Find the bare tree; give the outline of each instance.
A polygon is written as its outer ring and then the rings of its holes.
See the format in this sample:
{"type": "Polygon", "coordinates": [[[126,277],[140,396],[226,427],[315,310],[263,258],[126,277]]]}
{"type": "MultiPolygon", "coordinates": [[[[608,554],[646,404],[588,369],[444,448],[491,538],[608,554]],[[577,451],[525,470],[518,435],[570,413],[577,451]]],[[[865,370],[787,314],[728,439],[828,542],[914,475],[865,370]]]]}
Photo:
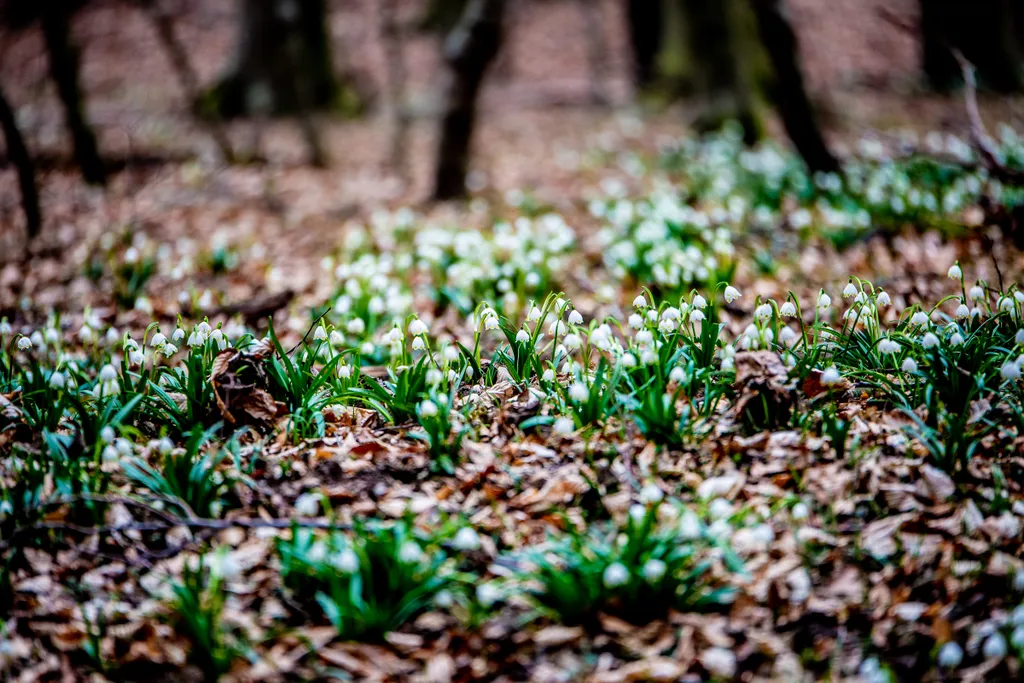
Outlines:
{"type": "Polygon", "coordinates": [[[475,124],[478,95],[485,73],[497,54],[502,40],[502,26],[506,5],[505,0],[470,0],[459,21],[449,33],[444,41],[444,55],[448,70],[436,163],[435,181],[433,195],[437,201],[466,196],[465,180],[469,161],[470,145],[475,124]]]}
{"type": "Polygon", "coordinates": [[[769,57],[774,73],[774,89],[773,98],[788,135],[807,165],[812,171],[835,172],[839,170],[839,163],[826,145],[804,85],[803,77],[798,60],[798,46],[795,34],[778,0],[752,0],[761,41],[769,57]]]}
{"type": "Polygon", "coordinates": [[[71,19],[78,5],[72,0],[49,0],[40,11],[41,24],[48,53],[50,74],[55,84],[64,109],[66,125],[72,137],[75,158],[86,182],[96,185],[105,185],[107,173],[98,149],[97,141],[85,115],[82,91],[79,81],[79,52],[70,35],[71,19]]]}
{"type": "Polygon", "coordinates": [[[3,132],[8,158],[15,167],[17,173],[22,202],[22,206],[26,221],[28,236],[33,239],[40,233],[42,221],[38,191],[36,183],[34,164],[17,124],[15,113],[4,93],[0,89],[0,128],[3,132]]]}

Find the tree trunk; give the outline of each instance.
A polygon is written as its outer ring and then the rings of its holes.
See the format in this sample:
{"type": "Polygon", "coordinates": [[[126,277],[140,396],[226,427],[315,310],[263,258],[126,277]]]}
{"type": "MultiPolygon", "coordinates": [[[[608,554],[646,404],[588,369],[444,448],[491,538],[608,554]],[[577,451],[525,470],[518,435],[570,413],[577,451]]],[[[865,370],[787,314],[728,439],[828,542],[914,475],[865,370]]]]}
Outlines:
{"type": "Polygon", "coordinates": [[[1021,28],[1016,25],[1022,11],[1013,0],[920,0],[922,41],[922,65],[931,87],[940,91],[946,91],[961,83],[961,71],[951,52],[953,48],[959,49],[969,61],[975,65],[982,84],[997,91],[1007,93],[1024,91],[1024,77],[1022,73],[1022,54],[1018,46],[1021,28]]]}
{"type": "Polygon", "coordinates": [[[75,158],[87,183],[104,186],[106,182],[106,170],[99,153],[95,136],[85,116],[83,99],[79,81],[79,56],[77,47],[71,42],[70,23],[73,11],[71,3],[59,0],[47,4],[46,9],[41,12],[41,21],[49,58],[49,69],[64,108],[66,125],[72,137],[75,158]]]}
{"type": "Polygon", "coordinates": [[[30,239],[39,235],[41,229],[42,219],[35,176],[34,164],[17,124],[15,112],[0,89],[0,127],[4,136],[8,157],[17,172],[22,202],[22,206],[26,221],[28,235],[30,239]]]}
{"type": "Polygon", "coordinates": [[[841,167],[828,148],[815,118],[813,108],[806,92],[799,62],[798,46],[795,34],[780,4],[781,0],[752,0],[760,37],[774,71],[773,98],[789,137],[811,171],[836,172],[841,167]]]}
{"type": "Polygon", "coordinates": [[[405,106],[404,97],[406,78],[404,43],[406,33],[398,18],[399,0],[380,0],[380,35],[385,48],[387,75],[390,134],[388,160],[388,165],[404,182],[408,180],[407,153],[410,116],[405,106]]]}
{"type": "Polygon", "coordinates": [[[638,88],[645,89],[655,84],[658,74],[658,56],[662,46],[663,28],[663,0],[629,0],[627,6],[630,42],[633,52],[634,79],[638,88]]]}
{"type": "Polygon", "coordinates": [[[755,110],[753,90],[749,74],[744,72],[744,57],[739,32],[736,0],[684,0],[685,18],[693,68],[693,84],[703,110],[696,123],[698,130],[713,130],[730,120],[737,120],[743,128],[745,141],[752,143],[760,137],[760,127],[755,110]]]}
{"type": "Polygon", "coordinates": [[[446,37],[444,45],[444,58],[449,67],[436,163],[435,183],[433,196],[436,201],[462,197],[466,194],[465,181],[469,160],[470,145],[475,122],[477,98],[482,81],[488,67],[497,55],[502,40],[502,21],[506,5],[505,0],[471,0],[459,22],[446,37]]]}
{"type": "Polygon", "coordinates": [[[588,75],[591,101],[595,104],[604,106],[610,102],[605,87],[607,77],[606,58],[607,48],[603,32],[600,0],[576,0],[584,21],[584,27],[588,67],[588,75]]]}
{"type": "Polygon", "coordinates": [[[252,114],[283,115],[330,107],[338,101],[339,86],[334,73],[327,27],[325,0],[241,0],[239,35],[235,62],[231,71],[209,94],[210,102],[200,104],[203,109],[213,108],[220,117],[231,118],[252,114]]]}

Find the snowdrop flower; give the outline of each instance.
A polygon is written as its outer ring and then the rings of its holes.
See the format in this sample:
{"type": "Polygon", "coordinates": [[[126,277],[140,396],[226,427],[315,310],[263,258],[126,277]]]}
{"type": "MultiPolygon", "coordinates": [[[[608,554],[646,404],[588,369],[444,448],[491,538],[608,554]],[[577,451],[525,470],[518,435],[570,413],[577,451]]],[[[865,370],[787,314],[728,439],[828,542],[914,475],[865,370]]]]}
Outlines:
{"type": "Polygon", "coordinates": [[[649,348],[645,348],[641,353],[641,362],[645,365],[650,365],[655,363],[659,360],[658,355],[653,349],[649,348]]]}
{"type": "Polygon", "coordinates": [[[846,298],[856,295],[859,291],[855,284],[851,280],[845,287],[842,293],[843,297],[846,298]]]}
{"type": "Polygon", "coordinates": [[[427,333],[428,329],[427,325],[423,321],[418,318],[414,318],[409,324],[408,329],[410,335],[417,336],[422,335],[427,333]]]}
{"type": "Polygon", "coordinates": [[[901,367],[901,371],[908,373],[915,373],[918,369],[918,365],[913,358],[908,357],[902,362],[901,367]]]}
{"type": "Polygon", "coordinates": [[[170,343],[165,343],[160,349],[160,353],[166,357],[172,356],[178,351],[178,347],[170,343]]]}
{"type": "Polygon", "coordinates": [[[115,381],[117,378],[117,370],[110,364],[106,364],[101,369],[98,377],[101,382],[107,383],[115,381]]]}
{"type": "Polygon", "coordinates": [[[1000,311],[1004,312],[1009,313],[1013,311],[1015,307],[1014,300],[1009,297],[1001,297],[998,303],[998,307],[1000,311]]]}
{"type": "Polygon", "coordinates": [[[645,580],[650,584],[654,584],[660,581],[664,576],[668,567],[664,561],[657,559],[649,559],[644,565],[642,569],[642,574],[645,580]]]}
{"type": "Polygon", "coordinates": [[[541,319],[541,311],[539,307],[533,306],[530,311],[527,319],[531,322],[535,322],[541,319]]]}
{"type": "Polygon", "coordinates": [[[609,589],[613,589],[624,585],[628,583],[630,578],[629,570],[622,563],[616,562],[608,566],[603,573],[603,582],[605,587],[609,589]]]}
{"type": "Polygon", "coordinates": [[[571,418],[563,416],[556,419],[553,425],[553,431],[557,434],[564,435],[568,435],[573,433],[575,429],[575,424],[571,418]]]}
{"type": "Polygon", "coordinates": [[[64,388],[66,383],[65,375],[58,371],[54,371],[51,375],[49,381],[50,387],[59,390],[64,388]]]}
{"type": "Polygon", "coordinates": [[[116,462],[121,458],[121,454],[113,444],[109,444],[102,450],[101,457],[104,462],[111,463],[116,462]]]}
{"type": "Polygon", "coordinates": [[[640,502],[646,505],[650,505],[660,502],[664,497],[663,490],[654,483],[650,483],[644,486],[639,495],[640,502]]]}
{"type": "Polygon", "coordinates": [[[951,279],[958,280],[962,280],[963,274],[961,269],[957,262],[952,266],[948,269],[947,276],[951,279]]]}
{"type": "Polygon", "coordinates": [[[185,339],[186,335],[185,331],[179,327],[172,333],[171,341],[176,344],[180,344],[185,339]]]}
{"type": "Polygon", "coordinates": [[[422,417],[432,417],[438,415],[439,410],[437,405],[431,400],[428,399],[421,402],[419,406],[419,410],[422,417]]]}
{"type": "Polygon", "coordinates": [[[669,372],[669,380],[678,384],[680,384],[684,381],[685,377],[685,373],[682,367],[676,366],[669,372]]]}
{"type": "Polygon", "coordinates": [[[638,329],[642,328],[644,324],[643,318],[638,314],[635,313],[630,315],[628,319],[628,323],[631,328],[638,329]]]}
{"type": "Polygon", "coordinates": [[[344,337],[339,330],[335,329],[330,332],[329,337],[329,344],[333,347],[338,347],[342,346],[345,342],[344,337]]]}
{"type": "Polygon", "coordinates": [[[296,500],[294,506],[297,513],[302,516],[315,516],[319,510],[320,504],[320,496],[313,493],[302,493],[296,500]]]}
{"type": "Polygon", "coordinates": [[[105,425],[101,430],[99,435],[102,442],[107,443],[112,443],[116,437],[116,433],[113,427],[109,425],[105,425]]]}
{"type": "Polygon", "coordinates": [[[693,307],[699,309],[703,309],[707,307],[707,302],[705,298],[701,295],[697,294],[694,298],[692,302],[693,307]]]}
{"type": "Polygon", "coordinates": [[[938,665],[943,668],[956,668],[962,663],[964,654],[960,645],[953,640],[944,644],[939,650],[937,660],[938,665]]]}
{"type": "Polygon", "coordinates": [[[636,297],[633,302],[633,306],[637,308],[643,308],[647,306],[647,302],[645,296],[641,294],[636,297]]]}
{"type": "Polygon", "coordinates": [[[780,314],[784,317],[794,317],[797,313],[796,307],[794,303],[790,301],[786,301],[781,305],[780,310],[780,314]]]}
{"type": "Polygon", "coordinates": [[[140,350],[134,350],[129,355],[129,361],[132,366],[142,366],[145,362],[145,354],[140,350]]]}
{"type": "Polygon", "coordinates": [[[924,326],[928,324],[929,320],[928,316],[925,312],[921,311],[916,311],[911,318],[911,324],[924,326]]]}
{"type": "Polygon", "coordinates": [[[327,339],[328,335],[326,328],[322,325],[318,325],[314,331],[313,337],[314,341],[320,342],[327,339]]]}
{"type": "Polygon", "coordinates": [[[637,363],[636,357],[631,353],[624,353],[621,358],[620,361],[623,367],[630,368],[636,367],[637,363]]]}
{"type": "Polygon", "coordinates": [[[481,540],[477,532],[472,527],[463,527],[455,535],[451,543],[452,547],[463,552],[472,552],[480,549],[481,545],[481,540]]]}
{"type": "Polygon", "coordinates": [[[985,297],[984,289],[980,286],[976,285],[971,287],[968,293],[968,295],[971,300],[978,301],[984,299],[985,297]]]}
{"type": "Polygon", "coordinates": [[[345,548],[335,555],[333,559],[333,566],[340,572],[344,574],[352,574],[359,570],[360,563],[359,558],[356,552],[350,548],[345,548]]]}
{"type": "Polygon", "coordinates": [[[877,347],[880,353],[887,354],[892,354],[897,353],[900,349],[900,344],[889,338],[884,338],[878,341],[877,347]]]}
{"type": "Polygon", "coordinates": [[[763,303],[756,308],[754,312],[754,317],[760,321],[764,321],[770,319],[772,315],[772,306],[768,303],[763,303]]]}
{"type": "Polygon", "coordinates": [[[548,382],[553,382],[556,378],[554,369],[549,367],[544,372],[542,376],[542,380],[548,382]]]}
{"type": "Polygon", "coordinates": [[[823,290],[819,296],[817,303],[817,307],[820,312],[828,308],[831,304],[831,299],[823,290]]]}
{"type": "Polygon", "coordinates": [[[346,331],[354,335],[362,335],[365,331],[365,322],[360,318],[354,318],[346,323],[346,331]]]}
{"type": "Polygon", "coordinates": [[[425,350],[426,346],[425,342],[422,336],[414,337],[412,344],[412,350],[425,350]]]}
{"type": "Polygon", "coordinates": [[[788,345],[796,339],[798,335],[793,329],[787,326],[788,327],[782,327],[780,331],[779,336],[781,342],[788,345]]]}
{"type": "Polygon", "coordinates": [[[580,336],[574,333],[568,333],[563,339],[562,343],[567,350],[574,350],[579,348],[582,343],[580,336]]]}
{"type": "Polygon", "coordinates": [[[958,319],[965,319],[970,317],[970,311],[969,307],[965,304],[961,303],[957,308],[955,312],[955,317],[958,319]]]}
{"type": "Polygon", "coordinates": [[[791,515],[793,519],[798,521],[807,519],[809,516],[809,507],[804,502],[798,502],[791,508],[791,515]]]}
{"type": "Polygon", "coordinates": [[[735,677],[737,665],[735,654],[731,650],[720,647],[713,647],[704,651],[699,658],[701,663],[713,677],[725,679],[731,679],[735,677]]]}
{"type": "Polygon", "coordinates": [[[517,343],[528,343],[530,340],[530,334],[524,329],[520,329],[517,333],[516,338],[517,343]]]}
{"type": "Polygon", "coordinates": [[[455,602],[453,594],[448,589],[443,589],[436,594],[433,601],[435,606],[441,609],[448,609],[452,607],[455,602]]]}
{"type": "Polygon", "coordinates": [[[581,325],[583,322],[583,318],[578,310],[574,310],[569,313],[567,320],[570,324],[575,325],[581,325]]]}
{"type": "Polygon", "coordinates": [[[157,443],[157,448],[161,454],[165,455],[169,453],[173,450],[174,446],[173,442],[170,438],[165,436],[160,439],[157,443]]]}
{"type": "Polygon", "coordinates": [[[32,340],[28,337],[23,336],[18,339],[17,346],[19,350],[25,351],[29,350],[33,348],[33,344],[32,340]]]}
{"type": "Polygon", "coordinates": [[[151,346],[155,348],[160,348],[164,346],[167,342],[166,336],[159,332],[157,332],[150,341],[151,346]]]}
{"type": "Polygon", "coordinates": [[[831,366],[823,371],[820,378],[820,382],[822,386],[829,387],[835,386],[839,384],[841,380],[841,376],[838,370],[833,366],[831,366]]]}
{"type": "Polygon", "coordinates": [[[931,332],[928,332],[922,337],[921,344],[923,348],[930,349],[935,347],[939,345],[940,343],[938,336],[931,332]]]}
{"type": "Polygon", "coordinates": [[[964,337],[958,332],[956,332],[949,338],[949,344],[952,346],[957,346],[962,345],[965,341],[964,337]]]}
{"type": "Polygon", "coordinates": [[[730,285],[725,288],[724,293],[724,298],[727,303],[731,303],[742,296],[738,289],[730,285]]]}
{"type": "Polygon", "coordinates": [[[702,321],[706,319],[706,317],[703,311],[699,309],[695,308],[690,314],[689,319],[691,323],[695,324],[702,321]]]}
{"type": "Polygon", "coordinates": [[[1021,368],[1014,362],[1008,362],[1001,367],[1000,374],[1003,379],[1014,381],[1020,378],[1022,373],[1021,368]]]}
{"type": "Polygon", "coordinates": [[[722,519],[731,515],[733,511],[733,506],[729,501],[723,498],[715,498],[710,503],[708,507],[708,512],[711,517],[715,519],[722,519]]]}
{"type": "Polygon", "coordinates": [[[580,382],[576,382],[569,388],[569,395],[572,400],[579,403],[583,403],[589,400],[590,394],[588,387],[580,382]]]}
{"type": "Polygon", "coordinates": [[[476,590],[476,597],[481,606],[487,607],[491,606],[501,599],[501,592],[499,588],[492,583],[485,583],[479,585],[476,590]]]}
{"type": "Polygon", "coordinates": [[[424,554],[422,549],[419,544],[413,541],[407,541],[400,547],[398,555],[399,561],[405,564],[418,564],[424,559],[424,554]]]}
{"type": "Polygon", "coordinates": [[[1000,659],[1006,656],[1007,652],[1007,644],[1005,638],[998,632],[989,636],[986,640],[983,646],[982,651],[983,656],[989,659],[1000,659]]]}

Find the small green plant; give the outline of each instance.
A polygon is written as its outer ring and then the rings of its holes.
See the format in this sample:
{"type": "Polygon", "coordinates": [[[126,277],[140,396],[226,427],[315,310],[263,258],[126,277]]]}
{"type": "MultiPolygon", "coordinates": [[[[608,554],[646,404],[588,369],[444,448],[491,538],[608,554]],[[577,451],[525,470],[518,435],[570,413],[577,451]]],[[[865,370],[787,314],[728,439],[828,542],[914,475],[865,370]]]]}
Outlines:
{"type": "Polygon", "coordinates": [[[422,439],[428,446],[433,468],[453,475],[455,466],[459,461],[462,442],[469,430],[463,420],[453,421],[455,393],[458,385],[456,384],[449,395],[432,393],[430,397],[421,402],[417,408],[417,418],[422,429],[422,433],[415,432],[410,435],[414,438],[422,439]]]}

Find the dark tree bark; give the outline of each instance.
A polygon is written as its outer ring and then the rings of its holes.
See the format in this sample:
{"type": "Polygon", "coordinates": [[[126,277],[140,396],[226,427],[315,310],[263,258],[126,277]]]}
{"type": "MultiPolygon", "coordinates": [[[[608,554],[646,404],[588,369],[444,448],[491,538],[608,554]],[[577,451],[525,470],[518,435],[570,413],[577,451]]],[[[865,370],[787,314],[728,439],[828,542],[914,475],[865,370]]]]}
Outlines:
{"type": "Polygon", "coordinates": [[[502,24],[506,5],[505,0],[470,0],[459,22],[446,37],[444,45],[444,58],[449,68],[436,163],[435,181],[433,196],[436,201],[462,197],[466,194],[465,181],[469,160],[470,144],[475,123],[477,98],[484,75],[497,54],[502,40],[502,24]]]}
{"type": "Polygon", "coordinates": [[[649,87],[655,83],[658,75],[657,60],[662,44],[663,0],[629,0],[627,9],[630,41],[634,58],[634,77],[636,85],[641,89],[649,87]]]}
{"type": "Polygon", "coordinates": [[[774,71],[773,98],[789,137],[811,171],[836,172],[840,167],[839,162],[829,150],[816,120],[812,105],[806,92],[798,58],[798,46],[795,34],[780,4],[781,0],[752,0],[760,37],[774,71]]]}
{"type": "Polygon", "coordinates": [[[1024,76],[1022,72],[1022,53],[1019,47],[1021,32],[1017,23],[1022,13],[1019,0],[920,0],[922,43],[922,66],[931,87],[940,91],[946,91],[961,84],[961,70],[951,51],[957,48],[977,69],[979,78],[983,85],[1000,92],[1019,92],[1024,89],[1024,76]]]}
{"type": "Polygon", "coordinates": [[[576,0],[584,21],[584,27],[587,55],[589,84],[591,101],[598,105],[606,105],[610,102],[605,86],[607,71],[607,62],[605,57],[607,50],[601,18],[601,5],[600,0],[576,0]]]}
{"type": "Polygon", "coordinates": [[[24,214],[29,238],[34,238],[40,234],[42,219],[36,182],[34,164],[17,124],[15,113],[1,89],[0,91],[0,128],[3,132],[8,158],[15,167],[17,172],[24,214]]]}
{"type": "Polygon", "coordinates": [[[106,182],[106,169],[100,156],[95,136],[85,116],[83,98],[79,81],[79,53],[70,36],[70,26],[75,4],[64,0],[52,0],[41,12],[41,21],[49,58],[49,69],[64,108],[66,124],[72,137],[75,158],[87,183],[104,186],[106,182]]]}
{"type": "Polygon", "coordinates": [[[702,101],[703,110],[696,123],[698,130],[713,130],[730,120],[737,120],[743,128],[745,142],[752,143],[760,137],[761,129],[755,110],[753,87],[748,74],[744,72],[744,57],[738,29],[736,0],[684,0],[687,35],[693,67],[692,73],[693,85],[697,95],[702,101]]]}
{"type": "Polygon", "coordinates": [[[220,117],[230,118],[252,114],[285,115],[330,107],[338,101],[340,90],[334,72],[326,21],[325,0],[241,0],[239,33],[235,62],[231,70],[209,95],[210,101],[200,105],[206,112],[212,107],[220,117]]]}
{"type": "Polygon", "coordinates": [[[410,117],[405,105],[404,98],[406,75],[404,45],[405,31],[398,18],[399,0],[380,0],[380,32],[382,41],[385,46],[386,59],[390,124],[391,128],[388,158],[388,165],[403,181],[407,181],[407,152],[410,117]]]}

